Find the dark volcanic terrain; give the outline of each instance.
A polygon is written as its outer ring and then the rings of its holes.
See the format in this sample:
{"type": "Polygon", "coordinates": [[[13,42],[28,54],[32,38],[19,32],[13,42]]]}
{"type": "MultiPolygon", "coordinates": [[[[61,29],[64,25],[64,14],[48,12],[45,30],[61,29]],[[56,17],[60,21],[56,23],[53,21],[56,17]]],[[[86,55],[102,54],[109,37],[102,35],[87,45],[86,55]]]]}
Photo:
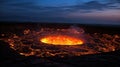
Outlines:
{"type": "Polygon", "coordinates": [[[0,26],[0,49],[1,61],[0,65],[4,67],[8,66],[17,67],[26,67],[30,66],[37,67],[43,66],[44,67],[81,67],[95,67],[99,66],[106,67],[119,67],[120,65],[120,26],[118,25],[95,25],[75,24],[67,24],[58,23],[60,24],[50,23],[1,23],[0,26]],[[69,46],[65,45],[64,46],[60,45],[58,45],[46,44],[39,41],[39,37],[40,38],[43,36],[54,34],[62,34],[63,32],[65,36],[66,35],[79,36],[85,40],[84,44],[80,45],[69,46]],[[76,31],[80,34],[74,33],[76,31]],[[72,33],[70,32],[69,31],[69,30],[72,31],[72,33]],[[72,29],[71,27],[72,25],[72,29]]]}

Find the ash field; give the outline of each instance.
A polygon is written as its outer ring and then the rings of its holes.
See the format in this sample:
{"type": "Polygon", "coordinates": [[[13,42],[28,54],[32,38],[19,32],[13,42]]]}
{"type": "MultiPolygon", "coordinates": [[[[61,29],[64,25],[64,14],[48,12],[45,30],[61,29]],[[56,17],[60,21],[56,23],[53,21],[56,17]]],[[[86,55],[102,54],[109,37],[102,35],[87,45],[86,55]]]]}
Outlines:
{"type": "Polygon", "coordinates": [[[118,67],[120,66],[119,62],[120,60],[120,26],[118,25],[97,25],[73,24],[67,24],[57,23],[59,24],[53,23],[1,23],[0,28],[0,41],[1,47],[0,51],[3,63],[2,61],[1,65],[4,66],[5,66],[9,65],[13,67],[29,66],[37,67],[42,66],[47,67],[51,66],[58,67],[80,67],[78,66],[86,67],[90,67],[88,66],[95,67],[101,65],[101,66],[118,67]],[[46,38],[44,41],[40,41],[44,38],[46,38]],[[46,37],[50,37],[50,39],[49,39],[46,37]]]}

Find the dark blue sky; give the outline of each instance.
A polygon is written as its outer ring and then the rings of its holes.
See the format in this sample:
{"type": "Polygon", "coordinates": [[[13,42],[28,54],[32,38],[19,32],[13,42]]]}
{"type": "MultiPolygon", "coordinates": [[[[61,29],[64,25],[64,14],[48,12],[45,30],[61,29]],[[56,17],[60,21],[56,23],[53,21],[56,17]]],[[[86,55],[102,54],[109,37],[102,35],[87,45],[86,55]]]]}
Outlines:
{"type": "Polygon", "coordinates": [[[10,21],[27,22],[58,22],[75,23],[93,24],[120,24],[120,0],[0,0],[0,21],[10,21]]]}

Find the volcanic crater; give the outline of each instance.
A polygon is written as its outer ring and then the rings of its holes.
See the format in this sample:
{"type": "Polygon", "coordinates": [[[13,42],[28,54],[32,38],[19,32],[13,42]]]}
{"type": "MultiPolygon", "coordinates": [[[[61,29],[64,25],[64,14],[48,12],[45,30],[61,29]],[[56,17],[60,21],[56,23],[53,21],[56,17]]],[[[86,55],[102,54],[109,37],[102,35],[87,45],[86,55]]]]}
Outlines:
{"type": "Polygon", "coordinates": [[[31,55],[39,57],[50,57],[57,56],[61,57],[70,56],[78,56],[90,54],[94,54],[98,53],[114,51],[120,49],[120,35],[116,34],[116,35],[105,34],[97,33],[89,34],[91,33],[86,33],[83,28],[71,26],[69,28],[65,29],[46,28],[41,28],[38,30],[37,31],[29,29],[24,29],[23,31],[23,35],[18,35],[14,33],[9,37],[8,38],[4,38],[3,40],[9,43],[11,48],[18,52],[19,54],[27,56],[31,56],[31,55]]]}

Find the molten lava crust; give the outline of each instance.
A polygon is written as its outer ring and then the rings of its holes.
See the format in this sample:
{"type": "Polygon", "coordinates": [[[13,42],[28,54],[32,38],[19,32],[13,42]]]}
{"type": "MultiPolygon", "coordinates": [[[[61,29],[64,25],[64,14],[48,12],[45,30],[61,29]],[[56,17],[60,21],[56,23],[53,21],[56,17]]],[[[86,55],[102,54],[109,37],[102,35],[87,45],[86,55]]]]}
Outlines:
{"type": "Polygon", "coordinates": [[[56,45],[79,45],[83,44],[83,41],[77,38],[72,37],[64,35],[58,35],[54,36],[47,36],[41,39],[40,41],[44,43],[56,45]]]}

